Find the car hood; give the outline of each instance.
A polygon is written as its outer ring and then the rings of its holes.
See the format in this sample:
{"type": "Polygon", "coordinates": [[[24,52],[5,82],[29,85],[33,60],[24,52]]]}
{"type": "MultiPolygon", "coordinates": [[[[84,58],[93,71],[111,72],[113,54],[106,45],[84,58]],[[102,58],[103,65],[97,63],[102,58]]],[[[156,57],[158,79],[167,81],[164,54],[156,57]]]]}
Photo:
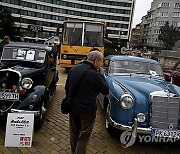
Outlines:
{"type": "Polygon", "coordinates": [[[130,93],[136,97],[140,96],[141,95],[148,97],[151,92],[158,91],[167,90],[167,89],[172,93],[177,93],[177,92],[174,88],[174,86],[173,86],[163,79],[159,77],[141,76],[112,76],[112,77],[115,81],[119,83],[126,88],[130,93]]]}
{"type": "Polygon", "coordinates": [[[41,69],[26,67],[22,67],[17,65],[18,66],[14,66],[10,68],[21,73],[23,75],[21,76],[26,76],[30,74],[33,74],[37,72],[41,71],[41,69]]]}

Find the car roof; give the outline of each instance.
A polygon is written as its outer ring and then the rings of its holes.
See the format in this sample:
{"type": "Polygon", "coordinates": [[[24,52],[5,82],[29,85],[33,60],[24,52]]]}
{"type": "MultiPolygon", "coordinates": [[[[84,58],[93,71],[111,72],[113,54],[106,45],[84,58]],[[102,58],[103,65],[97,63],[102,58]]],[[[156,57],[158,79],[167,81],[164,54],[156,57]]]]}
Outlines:
{"type": "Polygon", "coordinates": [[[47,50],[48,51],[52,50],[52,47],[47,46],[49,45],[43,44],[32,43],[18,42],[10,42],[10,43],[4,46],[5,47],[9,47],[24,48],[33,48],[47,50]]]}
{"type": "Polygon", "coordinates": [[[139,61],[151,63],[159,63],[156,61],[151,59],[140,57],[133,56],[119,55],[110,55],[105,58],[107,58],[111,60],[119,60],[134,61],[139,61]]]}

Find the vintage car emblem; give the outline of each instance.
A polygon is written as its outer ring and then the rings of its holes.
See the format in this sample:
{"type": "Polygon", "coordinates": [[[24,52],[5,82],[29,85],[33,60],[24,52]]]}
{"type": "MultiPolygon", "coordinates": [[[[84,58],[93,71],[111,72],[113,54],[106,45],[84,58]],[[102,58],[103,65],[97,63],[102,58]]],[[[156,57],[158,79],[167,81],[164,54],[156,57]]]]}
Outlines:
{"type": "Polygon", "coordinates": [[[173,124],[169,124],[168,128],[171,130],[174,128],[173,124]]]}
{"type": "Polygon", "coordinates": [[[75,48],[74,51],[75,52],[77,52],[79,50],[75,48]]]}

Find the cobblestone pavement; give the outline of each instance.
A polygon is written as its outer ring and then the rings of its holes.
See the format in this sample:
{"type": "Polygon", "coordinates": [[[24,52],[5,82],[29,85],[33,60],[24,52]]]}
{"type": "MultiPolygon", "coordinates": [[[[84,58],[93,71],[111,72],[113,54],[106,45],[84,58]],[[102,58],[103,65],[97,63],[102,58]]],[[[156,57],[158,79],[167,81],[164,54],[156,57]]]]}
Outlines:
{"type": "MultiPolygon", "coordinates": [[[[49,105],[44,126],[40,130],[35,132],[33,142],[32,147],[28,148],[10,148],[4,147],[5,129],[5,124],[0,124],[0,154],[23,154],[21,153],[30,154],[41,154],[39,153],[48,154],[69,154],[70,152],[69,140],[68,121],[68,116],[61,114],[59,101],[63,98],[64,94],[64,82],[67,75],[63,69],[59,69],[60,73],[60,78],[56,93],[51,104],[49,105]]],[[[110,136],[107,132],[105,128],[104,122],[105,120],[104,113],[100,107],[99,107],[97,112],[97,116],[95,126],[91,137],[88,145],[87,154],[96,154],[94,153],[101,154],[101,153],[108,154],[145,154],[160,153],[165,154],[174,153],[180,153],[179,147],[180,143],[179,142],[175,143],[141,143],[137,142],[131,147],[124,149],[120,143],[118,134],[115,136],[110,136]]]]}

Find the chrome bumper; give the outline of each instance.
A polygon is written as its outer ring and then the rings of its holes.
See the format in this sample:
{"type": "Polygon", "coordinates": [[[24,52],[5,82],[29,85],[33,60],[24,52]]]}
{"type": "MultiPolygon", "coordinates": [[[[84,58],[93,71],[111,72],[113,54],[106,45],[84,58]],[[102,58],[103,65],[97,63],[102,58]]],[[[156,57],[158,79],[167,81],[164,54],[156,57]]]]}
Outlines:
{"type": "Polygon", "coordinates": [[[135,131],[136,133],[145,134],[151,134],[152,129],[151,128],[147,128],[137,127],[137,125],[138,123],[136,118],[134,118],[134,124],[131,126],[127,126],[122,124],[116,123],[111,117],[107,118],[109,119],[109,123],[115,128],[120,130],[129,131],[135,131]]]}
{"type": "Polygon", "coordinates": [[[23,110],[11,109],[11,113],[20,113],[24,114],[22,113],[28,114],[29,113],[30,114],[34,114],[34,116],[39,116],[40,115],[40,111],[35,111],[23,110]]]}

